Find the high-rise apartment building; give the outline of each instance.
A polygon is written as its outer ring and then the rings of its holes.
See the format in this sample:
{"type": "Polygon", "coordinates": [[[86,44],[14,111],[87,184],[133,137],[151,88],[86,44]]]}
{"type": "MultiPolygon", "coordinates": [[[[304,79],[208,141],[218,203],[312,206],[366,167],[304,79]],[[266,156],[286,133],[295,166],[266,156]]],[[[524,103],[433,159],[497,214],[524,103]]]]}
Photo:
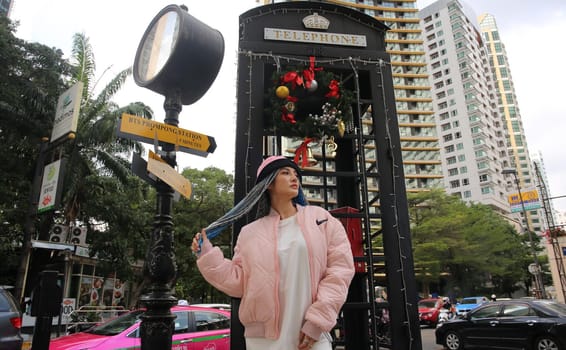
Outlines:
{"type": "Polygon", "coordinates": [[[10,17],[12,7],[15,0],[0,0],[0,14],[3,14],[7,16],[8,17],[10,17]]]}
{"type": "MultiPolygon", "coordinates": [[[[505,47],[500,37],[495,18],[489,14],[484,14],[479,17],[480,28],[488,52],[489,60],[495,82],[494,86],[498,92],[499,97],[497,103],[506,131],[506,144],[511,163],[510,166],[515,169],[520,188],[524,192],[536,190],[537,183],[535,170],[529,154],[520,111],[518,104],[505,47]]],[[[528,227],[540,234],[545,228],[542,210],[527,210],[528,227]]],[[[522,212],[516,217],[523,222],[522,212]]],[[[515,179],[510,177],[511,183],[514,183],[515,179]]]]}
{"type": "Polygon", "coordinates": [[[398,0],[329,0],[328,2],[357,9],[373,17],[387,25],[391,29],[386,33],[387,52],[390,54],[396,99],[396,103],[407,191],[414,192],[442,186],[442,174],[438,140],[426,63],[416,1],[398,0]]]}
{"type": "Polygon", "coordinates": [[[433,108],[437,117],[437,128],[441,150],[445,188],[448,193],[461,197],[464,201],[482,203],[490,206],[506,216],[510,209],[507,197],[509,191],[506,180],[501,172],[511,166],[507,151],[505,127],[498,110],[498,98],[491,72],[487,53],[475,15],[463,2],[456,0],[440,0],[419,11],[423,31],[424,45],[431,79],[433,102],[433,108]]]}
{"type": "Polygon", "coordinates": [[[375,0],[327,0],[326,2],[353,8],[373,17],[387,25],[391,29],[386,33],[387,52],[390,54],[396,99],[396,104],[401,142],[406,187],[408,192],[416,192],[442,186],[442,174],[439,147],[429,82],[429,77],[427,73],[417,7],[416,0],[391,0],[387,1],[375,0]]]}
{"type": "Polygon", "coordinates": [[[543,157],[541,152],[539,151],[532,156],[532,162],[534,169],[535,182],[543,205],[542,219],[545,230],[551,226],[557,226],[557,219],[559,214],[554,205],[552,198],[551,190],[549,187],[549,182],[543,157]]]}

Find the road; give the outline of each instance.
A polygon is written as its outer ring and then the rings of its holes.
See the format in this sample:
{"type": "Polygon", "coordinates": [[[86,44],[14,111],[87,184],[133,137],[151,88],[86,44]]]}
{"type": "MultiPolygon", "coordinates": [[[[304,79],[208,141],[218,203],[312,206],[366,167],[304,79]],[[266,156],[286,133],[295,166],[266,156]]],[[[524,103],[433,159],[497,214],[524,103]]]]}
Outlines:
{"type": "Polygon", "coordinates": [[[421,330],[422,346],[422,350],[441,350],[444,348],[440,345],[435,344],[435,341],[434,328],[426,327],[427,328],[422,327],[421,330]]]}

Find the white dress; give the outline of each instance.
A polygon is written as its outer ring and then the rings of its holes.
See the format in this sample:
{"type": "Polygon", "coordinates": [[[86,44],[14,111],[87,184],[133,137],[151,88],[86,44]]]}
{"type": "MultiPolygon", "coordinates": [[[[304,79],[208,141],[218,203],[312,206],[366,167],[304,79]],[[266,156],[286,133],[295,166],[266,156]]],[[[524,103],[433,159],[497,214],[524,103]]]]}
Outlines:
{"type": "MultiPolygon", "coordinates": [[[[281,308],[281,327],[279,339],[274,340],[263,338],[246,338],[246,350],[298,350],[300,331],[304,322],[304,316],[311,302],[310,271],[306,244],[295,215],[280,221],[278,229],[279,234],[278,241],[278,250],[280,270],[280,278],[279,293],[281,308]]],[[[324,333],[310,350],[330,350],[331,346],[329,334],[324,333]]]]}

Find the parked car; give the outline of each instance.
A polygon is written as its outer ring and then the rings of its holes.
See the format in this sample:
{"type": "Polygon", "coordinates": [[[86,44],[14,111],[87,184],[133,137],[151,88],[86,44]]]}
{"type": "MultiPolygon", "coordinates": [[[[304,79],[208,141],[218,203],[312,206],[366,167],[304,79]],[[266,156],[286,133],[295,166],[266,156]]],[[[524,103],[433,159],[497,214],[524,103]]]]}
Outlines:
{"type": "Polygon", "coordinates": [[[22,347],[23,339],[21,334],[22,316],[19,305],[9,290],[0,287],[0,349],[19,349],[22,347]]]}
{"type": "Polygon", "coordinates": [[[455,305],[456,313],[457,316],[466,316],[464,315],[478,306],[488,301],[489,301],[488,298],[481,296],[477,296],[473,297],[467,297],[463,298],[455,305]]]}
{"type": "MultiPolygon", "coordinates": [[[[192,306],[175,306],[171,310],[176,317],[174,333],[172,339],[173,349],[180,349],[202,350],[206,349],[229,350],[230,342],[230,311],[192,306]]],[[[127,349],[138,349],[141,345],[140,327],[141,321],[140,317],[144,312],[143,308],[122,315],[82,332],[64,336],[51,340],[49,350],[77,350],[81,349],[98,350],[127,349]]]]}
{"type": "Polygon", "coordinates": [[[428,325],[434,327],[438,322],[438,317],[443,304],[441,298],[427,298],[425,299],[421,299],[418,303],[418,308],[420,324],[428,325]]]}
{"type": "Polygon", "coordinates": [[[566,305],[552,300],[527,300],[518,299],[505,301],[496,301],[483,304],[468,313],[464,318],[451,320],[441,324],[435,331],[436,342],[451,350],[455,350],[473,346],[488,349],[543,349],[566,350],[566,305]]]}

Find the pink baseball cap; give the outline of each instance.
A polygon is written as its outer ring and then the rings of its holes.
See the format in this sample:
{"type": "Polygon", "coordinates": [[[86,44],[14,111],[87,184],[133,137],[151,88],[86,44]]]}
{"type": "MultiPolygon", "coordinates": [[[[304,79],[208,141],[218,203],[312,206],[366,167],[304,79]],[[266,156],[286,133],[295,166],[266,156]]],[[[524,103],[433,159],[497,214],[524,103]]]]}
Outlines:
{"type": "Polygon", "coordinates": [[[256,183],[261,181],[274,171],[284,167],[291,167],[295,169],[300,179],[301,175],[299,166],[294,162],[288,158],[284,156],[279,155],[277,156],[270,156],[263,161],[258,168],[256,176],[256,183]]]}

